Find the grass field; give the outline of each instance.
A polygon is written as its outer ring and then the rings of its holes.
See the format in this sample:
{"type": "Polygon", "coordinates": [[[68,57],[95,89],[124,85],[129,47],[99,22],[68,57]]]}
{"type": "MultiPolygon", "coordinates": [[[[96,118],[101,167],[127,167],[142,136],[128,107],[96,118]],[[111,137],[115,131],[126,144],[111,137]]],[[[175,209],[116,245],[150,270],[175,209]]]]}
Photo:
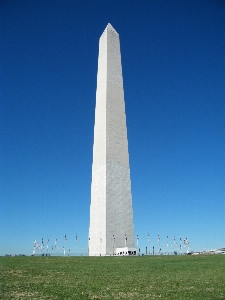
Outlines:
{"type": "Polygon", "coordinates": [[[0,257],[1,273],[1,280],[0,299],[159,299],[225,299],[225,255],[202,255],[198,256],[154,256],[132,257],[16,257],[0,257]]]}

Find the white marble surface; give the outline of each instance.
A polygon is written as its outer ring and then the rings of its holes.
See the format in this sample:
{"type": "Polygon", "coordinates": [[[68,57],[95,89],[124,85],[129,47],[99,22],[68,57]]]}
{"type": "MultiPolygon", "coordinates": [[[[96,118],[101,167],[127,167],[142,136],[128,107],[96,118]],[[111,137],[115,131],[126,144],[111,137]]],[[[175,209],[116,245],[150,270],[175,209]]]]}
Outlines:
{"type": "Polygon", "coordinates": [[[127,237],[126,246],[130,247],[134,247],[134,233],[131,190],[129,160],[127,134],[125,109],[120,47],[119,35],[109,23],[101,36],[99,43],[98,71],[97,82],[95,119],[93,157],[91,194],[90,217],[89,240],[89,255],[109,255],[113,254],[113,249],[125,246],[125,234],[127,237]]]}

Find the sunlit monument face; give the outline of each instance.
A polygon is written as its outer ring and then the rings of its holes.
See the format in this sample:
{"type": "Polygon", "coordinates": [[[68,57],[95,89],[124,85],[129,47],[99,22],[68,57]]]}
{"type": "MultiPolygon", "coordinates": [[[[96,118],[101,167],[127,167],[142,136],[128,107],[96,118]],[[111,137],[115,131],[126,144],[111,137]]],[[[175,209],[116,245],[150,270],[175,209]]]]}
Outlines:
{"type": "Polygon", "coordinates": [[[116,254],[116,249],[123,247],[134,248],[134,231],[132,205],[130,174],[127,133],[122,72],[119,35],[109,23],[101,36],[99,43],[99,50],[96,99],[94,136],[92,176],[91,194],[90,217],[89,240],[89,255],[111,255],[116,254]]]}

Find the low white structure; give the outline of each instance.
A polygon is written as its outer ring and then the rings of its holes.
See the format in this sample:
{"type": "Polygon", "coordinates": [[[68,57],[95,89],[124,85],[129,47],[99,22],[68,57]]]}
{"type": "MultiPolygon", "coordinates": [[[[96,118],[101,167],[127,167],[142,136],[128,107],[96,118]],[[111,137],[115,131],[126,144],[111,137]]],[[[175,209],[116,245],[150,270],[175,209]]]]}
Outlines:
{"type": "Polygon", "coordinates": [[[137,252],[136,248],[132,247],[134,248],[128,247],[123,247],[121,248],[116,248],[115,255],[120,256],[124,256],[137,255],[137,253],[135,252],[137,252]]]}
{"type": "Polygon", "coordinates": [[[89,242],[89,255],[93,256],[98,255],[114,255],[115,249],[125,247],[134,248],[134,231],[131,189],[129,159],[125,109],[120,46],[119,35],[112,26],[108,24],[99,40],[99,50],[95,116],[93,156],[90,215],[89,242]]]}

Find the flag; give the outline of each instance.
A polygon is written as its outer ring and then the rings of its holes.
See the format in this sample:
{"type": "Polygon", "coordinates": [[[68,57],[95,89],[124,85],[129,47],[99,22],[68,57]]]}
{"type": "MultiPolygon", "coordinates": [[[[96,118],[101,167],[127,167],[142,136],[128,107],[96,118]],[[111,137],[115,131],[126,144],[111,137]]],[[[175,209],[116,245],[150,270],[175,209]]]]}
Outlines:
{"type": "Polygon", "coordinates": [[[148,233],[148,243],[150,241],[150,237],[148,233]]]}
{"type": "MultiPolygon", "coordinates": [[[[78,241],[78,237],[76,233],[76,244],[78,241]]],[[[90,238],[89,239],[90,241],[90,238]]]]}
{"type": "Polygon", "coordinates": [[[65,242],[67,240],[66,233],[65,235],[65,242]]]}
{"type": "Polygon", "coordinates": [[[189,251],[189,242],[187,238],[186,238],[185,242],[187,246],[187,254],[189,251]]]}

